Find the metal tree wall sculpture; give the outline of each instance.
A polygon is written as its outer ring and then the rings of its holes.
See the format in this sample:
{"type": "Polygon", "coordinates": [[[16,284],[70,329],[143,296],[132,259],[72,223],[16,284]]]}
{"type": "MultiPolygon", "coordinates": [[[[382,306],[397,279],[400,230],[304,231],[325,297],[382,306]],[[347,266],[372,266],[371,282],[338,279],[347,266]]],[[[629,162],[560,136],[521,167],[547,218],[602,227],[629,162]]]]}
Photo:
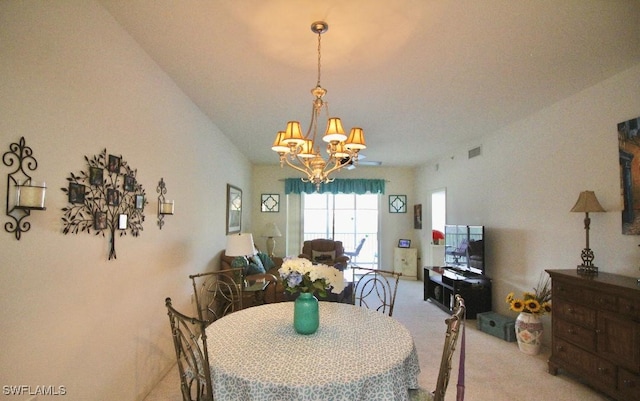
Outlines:
{"type": "Polygon", "coordinates": [[[133,237],[137,237],[143,229],[144,215],[144,206],[148,204],[143,187],[136,179],[137,170],[132,169],[120,156],[111,155],[107,157],[106,149],[91,158],[84,156],[88,168],[77,174],[71,173],[67,180],[70,186],[60,189],[68,195],[69,206],[62,208],[63,234],[84,232],[105,237],[105,232],[110,233],[110,243],[109,260],[116,259],[115,241],[117,229],[120,237],[125,236],[129,231],[133,237]]]}

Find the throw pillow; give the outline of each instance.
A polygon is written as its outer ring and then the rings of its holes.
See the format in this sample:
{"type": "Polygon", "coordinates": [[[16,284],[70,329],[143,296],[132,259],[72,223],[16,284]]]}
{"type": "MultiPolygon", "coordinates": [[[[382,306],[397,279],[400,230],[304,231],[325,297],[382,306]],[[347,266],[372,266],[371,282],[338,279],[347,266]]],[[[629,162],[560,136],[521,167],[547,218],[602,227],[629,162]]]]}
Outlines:
{"type": "Polygon", "coordinates": [[[258,252],[258,256],[262,262],[264,269],[267,271],[274,267],[275,267],[275,263],[273,261],[266,253],[262,252],[258,252]]]}
{"type": "Polygon", "coordinates": [[[246,275],[258,274],[262,274],[266,273],[265,269],[259,256],[258,255],[254,255],[250,257],[249,264],[245,272],[246,275]]]}
{"type": "Polygon", "coordinates": [[[232,261],[230,265],[233,268],[241,268],[239,267],[247,268],[245,267],[249,264],[248,263],[245,257],[235,257],[232,261]]]}
{"type": "Polygon", "coordinates": [[[318,263],[325,263],[333,261],[335,258],[335,251],[324,251],[324,252],[312,250],[312,261],[318,263]]]}

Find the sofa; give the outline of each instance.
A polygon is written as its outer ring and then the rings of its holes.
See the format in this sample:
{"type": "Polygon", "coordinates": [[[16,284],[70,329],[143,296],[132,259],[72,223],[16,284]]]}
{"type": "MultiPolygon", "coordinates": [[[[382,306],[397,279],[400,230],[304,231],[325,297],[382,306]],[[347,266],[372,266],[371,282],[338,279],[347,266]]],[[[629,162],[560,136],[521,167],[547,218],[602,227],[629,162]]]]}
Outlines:
{"type": "Polygon", "coordinates": [[[339,265],[345,268],[350,258],[344,254],[343,242],[329,239],[314,239],[310,240],[304,241],[301,253],[299,257],[307,259],[315,263],[325,264],[330,266],[339,265]]]}
{"type": "MultiPolygon", "coordinates": [[[[281,266],[283,262],[282,258],[276,257],[270,258],[264,254],[260,255],[267,258],[272,261],[273,266],[266,267],[263,262],[264,273],[259,272],[254,266],[251,266],[252,269],[247,269],[246,272],[245,279],[249,281],[254,281],[263,279],[269,283],[269,284],[264,291],[264,302],[267,303],[281,302],[289,300],[288,299],[285,294],[284,286],[279,276],[278,270],[281,266]]],[[[234,256],[228,256],[223,252],[221,256],[221,270],[237,267],[237,262],[233,262],[238,258],[234,256]]]]}

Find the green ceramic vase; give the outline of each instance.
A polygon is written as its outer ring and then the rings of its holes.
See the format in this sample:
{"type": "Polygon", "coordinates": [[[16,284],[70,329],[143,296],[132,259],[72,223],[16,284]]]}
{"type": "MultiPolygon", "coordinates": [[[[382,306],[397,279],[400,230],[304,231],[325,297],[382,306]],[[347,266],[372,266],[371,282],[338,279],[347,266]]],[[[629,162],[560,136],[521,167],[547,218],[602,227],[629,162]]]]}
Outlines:
{"type": "Polygon", "coordinates": [[[300,293],[294,304],[294,328],[297,333],[307,335],[315,333],[319,326],[319,310],[318,299],[311,293],[300,293]]]}

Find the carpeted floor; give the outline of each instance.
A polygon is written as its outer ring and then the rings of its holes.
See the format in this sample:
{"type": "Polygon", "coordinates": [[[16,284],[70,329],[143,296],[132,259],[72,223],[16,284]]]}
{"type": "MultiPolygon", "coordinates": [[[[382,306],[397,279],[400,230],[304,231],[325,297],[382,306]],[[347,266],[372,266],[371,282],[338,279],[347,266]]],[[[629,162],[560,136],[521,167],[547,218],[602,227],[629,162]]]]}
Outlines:
{"type": "MultiPolygon", "coordinates": [[[[519,351],[516,343],[507,342],[477,330],[475,320],[468,320],[466,334],[465,399],[479,401],[547,400],[560,401],[610,401],[611,399],[564,374],[553,376],[547,373],[548,350],[543,348],[542,354],[535,356],[525,355],[519,351]]],[[[426,389],[435,388],[445,329],[444,320],[448,315],[431,303],[422,301],[422,282],[402,280],[400,284],[393,316],[408,328],[413,334],[422,370],[419,377],[419,384],[426,389]]],[[[175,366],[144,400],[147,401],[181,401],[177,369],[175,366]]],[[[451,379],[445,401],[455,401],[456,391],[459,346],[454,357],[454,365],[451,379]]]]}

